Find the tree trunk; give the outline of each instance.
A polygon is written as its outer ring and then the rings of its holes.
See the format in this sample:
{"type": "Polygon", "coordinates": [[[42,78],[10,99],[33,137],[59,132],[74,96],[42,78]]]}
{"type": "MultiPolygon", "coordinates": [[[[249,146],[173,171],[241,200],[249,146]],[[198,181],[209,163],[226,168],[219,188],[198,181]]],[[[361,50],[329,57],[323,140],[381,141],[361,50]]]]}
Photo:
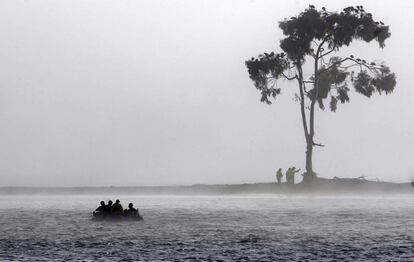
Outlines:
{"type": "Polygon", "coordinates": [[[313,154],[314,142],[314,119],[315,101],[312,101],[310,109],[310,122],[309,120],[310,125],[310,129],[309,134],[306,140],[307,145],[306,148],[306,173],[304,174],[303,181],[305,183],[310,183],[315,180],[316,176],[316,174],[313,170],[312,158],[313,154]]]}
{"type": "Polygon", "coordinates": [[[306,173],[313,173],[312,161],[313,147],[311,143],[309,142],[307,142],[306,159],[306,173]]]}
{"type": "Polygon", "coordinates": [[[311,139],[307,141],[306,160],[306,171],[303,177],[303,182],[306,183],[311,183],[316,178],[316,174],[314,173],[312,164],[313,146],[313,141],[310,141],[311,139]]]}
{"type": "MultiPolygon", "coordinates": [[[[315,105],[319,96],[318,79],[319,79],[318,74],[318,64],[321,52],[322,52],[324,43],[326,42],[327,38],[324,38],[322,42],[320,43],[316,52],[314,64],[314,80],[313,84],[315,92],[314,96],[311,97],[311,101],[309,119],[309,132],[306,138],[307,147],[306,154],[306,173],[304,174],[303,181],[305,183],[310,183],[315,180],[316,174],[313,170],[312,163],[312,159],[314,143],[314,125],[315,109],[315,105]]],[[[302,116],[303,118],[303,113],[302,116]]]]}
{"type": "Polygon", "coordinates": [[[306,171],[303,177],[303,182],[307,183],[313,181],[316,176],[313,171],[312,164],[312,156],[314,143],[313,140],[314,133],[313,129],[314,127],[313,123],[314,119],[314,103],[311,107],[310,120],[310,133],[308,128],[305,110],[305,100],[304,89],[303,74],[302,67],[299,61],[297,63],[298,74],[299,73],[297,80],[298,80],[300,97],[300,104],[302,121],[307,148],[306,153],[306,171]]]}

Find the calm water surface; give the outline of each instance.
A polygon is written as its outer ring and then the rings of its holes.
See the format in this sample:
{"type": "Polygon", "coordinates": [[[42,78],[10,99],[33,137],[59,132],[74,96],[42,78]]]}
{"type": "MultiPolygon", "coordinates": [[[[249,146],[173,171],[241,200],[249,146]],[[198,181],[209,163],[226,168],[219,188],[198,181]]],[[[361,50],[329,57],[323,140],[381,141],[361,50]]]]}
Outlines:
{"type": "Polygon", "coordinates": [[[154,197],[132,196],[116,196],[111,199],[119,198],[125,206],[130,202],[134,202],[144,217],[144,222],[91,222],[91,210],[95,209],[102,199],[107,200],[107,197],[95,196],[0,196],[0,261],[86,260],[95,261],[285,261],[414,261],[414,196],[395,197],[347,197],[339,198],[321,197],[315,198],[268,196],[222,197],[184,197],[170,196],[154,197]]]}

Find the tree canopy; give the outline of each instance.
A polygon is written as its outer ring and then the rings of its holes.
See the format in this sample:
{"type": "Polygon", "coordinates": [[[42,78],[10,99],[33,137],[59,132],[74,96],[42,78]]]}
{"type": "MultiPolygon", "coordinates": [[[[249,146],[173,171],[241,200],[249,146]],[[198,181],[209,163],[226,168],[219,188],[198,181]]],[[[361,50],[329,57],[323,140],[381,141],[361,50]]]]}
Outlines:
{"type": "Polygon", "coordinates": [[[395,74],[385,65],[367,61],[353,56],[343,58],[336,56],[332,56],[327,60],[327,55],[332,55],[342,47],[350,45],[353,40],[361,40],[366,42],[377,41],[380,48],[385,47],[385,40],[390,37],[389,27],[382,22],[374,20],[372,14],[365,11],[362,6],[348,7],[341,12],[329,12],[324,8],[318,10],[312,5],[297,16],[280,22],[279,26],[286,37],[280,41],[280,48],[284,51],[279,53],[265,53],[246,61],[249,75],[254,82],[255,86],[261,93],[261,101],[271,105],[270,98],[274,98],[281,92],[274,81],[280,78],[292,80],[292,70],[298,64],[303,65],[308,57],[317,58],[321,64],[316,72],[307,83],[312,83],[317,75],[317,85],[306,93],[311,100],[317,100],[321,109],[325,108],[322,100],[331,97],[330,106],[331,111],[336,111],[338,101],[342,103],[349,102],[349,90],[348,83],[352,83],[355,91],[369,98],[375,92],[388,94],[392,92],[396,84],[395,74]],[[360,67],[356,74],[353,69],[360,67]]]}

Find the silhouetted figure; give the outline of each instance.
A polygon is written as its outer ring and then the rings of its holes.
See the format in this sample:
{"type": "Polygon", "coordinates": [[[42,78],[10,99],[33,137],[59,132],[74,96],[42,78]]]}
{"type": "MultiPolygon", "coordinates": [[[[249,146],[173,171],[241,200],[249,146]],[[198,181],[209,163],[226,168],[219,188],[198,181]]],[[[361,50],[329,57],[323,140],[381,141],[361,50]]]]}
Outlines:
{"type": "Polygon", "coordinates": [[[281,182],[283,175],[282,170],[283,169],[279,168],[276,173],[276,177],[278,185],[279,184],[281,184],[281,182]]]}
{"type": "Polygon", "coordinates": [[[295,180],[295,174],[299,172],[300,172],[301,169],[296,170],[296,167],[292,167],[290,173],[291,179],[290,177],[290,182],[291,184],[295,184],[294,178],[295,180]]]}
{"type": "Polygon", "coordinates": [[[129,217],[134,218],[138,216],[139,216],[139,214],[138,209],[136,209],[134,208],[132,203],[129,203],[128,207],[129,208],[124,211],[125,216],[129,217]]]}
{"type": "Polygon", "coordinates": [[[100,205],[95,211],[102,213],[105,211],[105,203],[106,202],[102,201],[101,200],[100,205]]]}
{"type": "Polygon", "coordinates": [[[122,215],[123,211],[124,211],[122,205],[120,204],[120,200],[116,200],[114,205],[112,207],[112,214],[117,215],[122,215]]]}
{"type": "Polygon", "coordinates": [[[93,216],[96,217],[103,217],[104,215],[105,207],[105,203],[106,202],[102,201],[101,200],[100,205],[95,211],[94,213],[93,211],[93,216]]]}
{"type": "Polygon", "coordinates": [[[291,178],[291,172],[292,168],[288,168],[285,174],[285,177],[287,184],[290,184],[291,178]]]}
{"type": "Polygon", "coordinates": [[[104,214],[105,216],[109,216],[110,215],[112,211],[112,206],[113,208],[112,203],[114,203],[110,200],[109,200],[107,205],[105,206],[104,210],[104,214]]]}

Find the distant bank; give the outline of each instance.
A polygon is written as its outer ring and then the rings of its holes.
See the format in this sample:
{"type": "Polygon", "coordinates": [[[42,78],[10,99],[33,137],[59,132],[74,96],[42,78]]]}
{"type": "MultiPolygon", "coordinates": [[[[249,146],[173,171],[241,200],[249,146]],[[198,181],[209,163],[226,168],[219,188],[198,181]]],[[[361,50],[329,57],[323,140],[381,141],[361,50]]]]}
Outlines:
{"type": "Polygon", "coordinates": [[[293,185],[269,183],[208,185],[200,184],[188,186],[158,186],[124,187],[27,187],[0,187],[0,195],[39,194],[73,195],[77,194],[92,195],[112,195],[116,194],[121,195],[226,195],[249,194],[312,194],[335,195],[351,195],[355,194],[359,195],[372,194],[414,194],[414,186],[410,183],[397,183],[372,181],[361,179],[355,179],[339,178],[329,179],[319,178],[311,185],[298,184],[293,185]]]}

